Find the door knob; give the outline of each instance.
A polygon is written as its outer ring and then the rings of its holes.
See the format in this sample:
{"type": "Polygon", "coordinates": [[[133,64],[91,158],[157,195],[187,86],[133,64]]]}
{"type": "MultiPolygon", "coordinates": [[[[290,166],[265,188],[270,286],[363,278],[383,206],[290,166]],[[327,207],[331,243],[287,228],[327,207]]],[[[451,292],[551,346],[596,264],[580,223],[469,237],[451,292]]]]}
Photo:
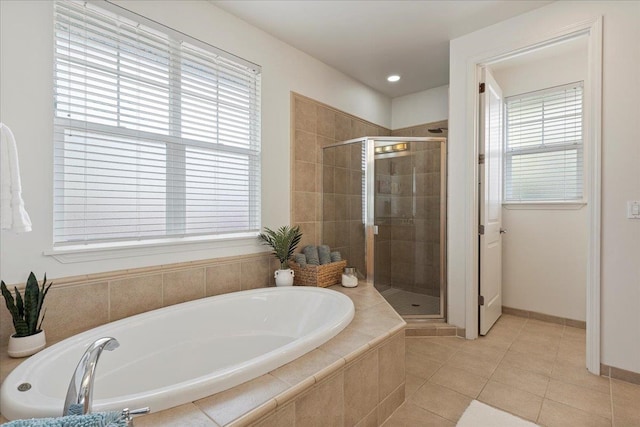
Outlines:
{"type": "Polygon", "coordinates": [[[500,228],[500,234],[506,234],[507,232],[507,230],[505,229],[500,228]]]}

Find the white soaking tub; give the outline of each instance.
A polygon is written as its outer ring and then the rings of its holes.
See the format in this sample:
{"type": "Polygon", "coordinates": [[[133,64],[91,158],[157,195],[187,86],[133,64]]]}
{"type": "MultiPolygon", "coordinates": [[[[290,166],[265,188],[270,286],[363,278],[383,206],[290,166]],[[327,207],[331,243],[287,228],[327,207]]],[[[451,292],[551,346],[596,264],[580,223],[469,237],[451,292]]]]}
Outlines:
{"type": "Polygon", "coordinates": [[[61,415],[68,386],[79,359],[90,344],[100,337],[115,337],[121,345],[113,351],[103,351],[97,366],[93,396],[93,411],[120,410],[126,407],[133,409],[148,406],[155,412],[193,401],[230,388],[269,372],[305,354],[335,336],[350,323],[354,315],[354,307],[350,298],[332,290],[310,287],[279,287],[244,291],[207,298],[167,307],[120,320],[71,337],[52,346],[31,357],[11,372],[2,385],[0,392],[0,402],[3,416],[12,419],[61,415]],[[32,386],[26,391],[19,391],[18,387],[26,382],[32,386]]]}

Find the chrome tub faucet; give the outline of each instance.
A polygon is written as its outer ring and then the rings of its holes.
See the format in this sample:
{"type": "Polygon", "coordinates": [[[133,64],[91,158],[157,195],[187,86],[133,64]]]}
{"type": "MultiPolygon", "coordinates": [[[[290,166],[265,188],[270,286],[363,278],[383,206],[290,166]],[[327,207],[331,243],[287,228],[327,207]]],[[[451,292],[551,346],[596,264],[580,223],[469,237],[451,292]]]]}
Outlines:
{"type": "Polygon", "coordinates": [[[93,385],[95,377],[95,370],[100,356],[104,350],[111,351],[119,347],[119,343],[115,338],[109,337],[104,337],[97,340],[90,345],[81,358],[71,379],[64,404],[63,415],[78,415],[91,413],[92,409],[92,405],[93,385]]]}

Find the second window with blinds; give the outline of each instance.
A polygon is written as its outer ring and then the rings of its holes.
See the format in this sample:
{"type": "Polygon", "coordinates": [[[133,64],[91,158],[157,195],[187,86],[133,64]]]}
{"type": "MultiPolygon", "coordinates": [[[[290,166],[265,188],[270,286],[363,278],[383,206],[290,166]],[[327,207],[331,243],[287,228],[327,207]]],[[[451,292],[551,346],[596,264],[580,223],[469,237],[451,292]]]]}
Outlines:
{"type": "Polygon", "coordinates": [[[583,166],[584,160],[583,127],[583,86],[582,81],[562,86],[505,98],[505,136],[504,203],[579,203],[584,201],[584,181],[583,166]]]}
{"type": "Polygon", "coordinates": [[[209,236],[244,237],[260,230],[260,67],[173,30],[107,3],[97,6],[90,2],[58,1],[55,5],[55,17],[54,216],[54,246],[107,243],[209,236]]]}

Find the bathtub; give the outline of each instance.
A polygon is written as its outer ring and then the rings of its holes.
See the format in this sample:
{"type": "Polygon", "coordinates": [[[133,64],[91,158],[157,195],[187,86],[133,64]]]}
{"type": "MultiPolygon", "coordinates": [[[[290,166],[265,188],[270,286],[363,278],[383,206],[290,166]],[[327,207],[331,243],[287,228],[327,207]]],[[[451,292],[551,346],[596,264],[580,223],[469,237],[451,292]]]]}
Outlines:
{"type": "Polygon", "coordinates": [[[102,353],[96,371],[93,406],[95,412],[148,406],[154,412],[180,405],[220,392],[267,373],[305,354],[335,336],[350,323],[354,315],[354,307],[350,298],[332,290],[310,287],[277,287],[238,292],[197,300],[152,311],[107,324],[63,340],[26,360],[10,373],[0,389],[0,402],[3,416],[12,419],[61,415],[68,386],[78,361],[90,343],[101,337],[114,337],[120,342],[120,348],[102,353]],[[19,391],[18,386],[25,383],[32,385],[28,391],[19,391]]]}

